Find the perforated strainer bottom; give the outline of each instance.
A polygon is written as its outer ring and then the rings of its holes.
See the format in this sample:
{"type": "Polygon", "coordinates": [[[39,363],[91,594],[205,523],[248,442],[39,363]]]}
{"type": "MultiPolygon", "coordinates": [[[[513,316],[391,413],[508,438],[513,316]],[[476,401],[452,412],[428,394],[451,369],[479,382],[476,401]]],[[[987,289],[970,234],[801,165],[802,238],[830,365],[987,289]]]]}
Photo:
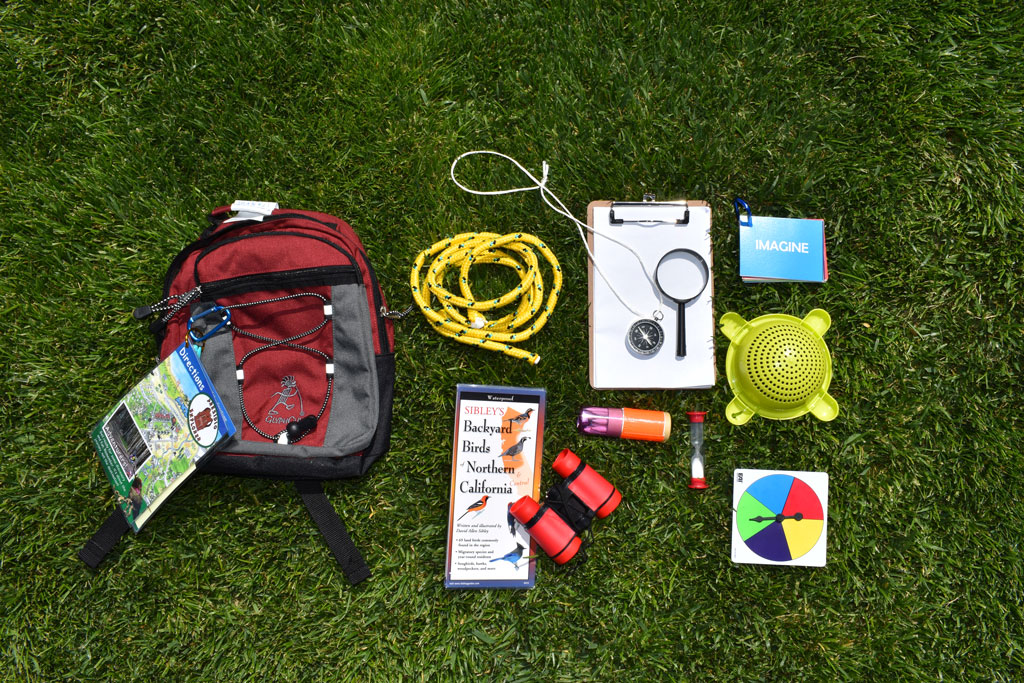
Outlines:
{"type": "Polygon", "coordinates": [[[747,373],[754,387],[767,399],[782,404],[798,404],[806,400],[820,390],[825,379],[826,365],[825,351],[813,334],[797,324],[781,322],[762,329],[750,342],[746,352],[744,362],[747,373]]]}

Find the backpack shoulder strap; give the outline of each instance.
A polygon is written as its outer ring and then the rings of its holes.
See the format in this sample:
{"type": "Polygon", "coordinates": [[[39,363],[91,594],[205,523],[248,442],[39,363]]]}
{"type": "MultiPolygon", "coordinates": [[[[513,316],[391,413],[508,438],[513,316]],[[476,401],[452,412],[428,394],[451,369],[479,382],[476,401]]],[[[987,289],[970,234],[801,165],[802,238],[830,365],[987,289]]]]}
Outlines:
{"type": "MultiPolygon", "coordinates": [[[[295,482],[295,486],[308,510],[349,582],[354,585],[370,577],[371,573],[362,555],[351,539],[343,522],[327,498],[319,481],[300,480],[295,482]]],[[[111,513],[92,537],[79,551],[78,556],[85,564],[94,569],[101,563],[130,527],[121,510],[115,506],[111,513]]]]}
{"type": "Polygon", "coordinates": [[[350,583],[354,585],[370,577],[371,573],[362,555],[351,539],[343,522],[327,498],[319,481],[295,480],[295,486],[311,516],[317,525],[335,558],[350,583]]]}
{"type": "Polygon", "coordinates": [[[93,536],[82,548],[78,554],[79,558],[90,567],[95,569],[113,548],[124,534],[130,527],[122,511],[115,505],[113,511],[93,536]]]}

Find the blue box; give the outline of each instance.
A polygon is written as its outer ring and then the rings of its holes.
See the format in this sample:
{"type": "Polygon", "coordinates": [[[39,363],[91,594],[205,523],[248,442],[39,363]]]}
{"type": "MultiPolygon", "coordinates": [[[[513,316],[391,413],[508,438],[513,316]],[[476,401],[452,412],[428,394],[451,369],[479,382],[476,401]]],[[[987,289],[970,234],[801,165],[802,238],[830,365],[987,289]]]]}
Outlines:
{"type": "Polygon", "coordinates": [[[739,220],[740,276],[746,282],[798,281],[803,282],[825,282],[828,278],[827,257],[824,234],[824,221],[820,219],[804,219],[758,216],[751,215],[749,208],[743,200],[737,199],[734,203],[739,220]]]}

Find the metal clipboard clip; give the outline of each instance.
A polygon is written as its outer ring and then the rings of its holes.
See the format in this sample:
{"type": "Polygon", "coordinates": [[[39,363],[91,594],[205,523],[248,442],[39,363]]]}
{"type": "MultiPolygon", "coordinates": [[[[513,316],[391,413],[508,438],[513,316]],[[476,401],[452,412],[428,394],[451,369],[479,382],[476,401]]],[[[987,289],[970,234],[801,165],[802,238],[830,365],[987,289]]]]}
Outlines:
{"type": "MultiPolygon", "coordinates": [[[[646,225],[655,225],[668,223],[668,221],[653,219],[643,219],[616,217],[615,212],[616,208],[647,207],[654,205],[659,205],[653,193],[644,193],[642,202],[613,202],[609,210],[609,225],[620,225],[627,223],[646,225]]],[[[674,221],[675,225],[688,225],[690,214],[687,203],[683,203],[684,213],[683,217],[674,221]]],[[[660,203],[660,205],[671,206],[679,206],[678,204],[668,203],[660,203]]]]}

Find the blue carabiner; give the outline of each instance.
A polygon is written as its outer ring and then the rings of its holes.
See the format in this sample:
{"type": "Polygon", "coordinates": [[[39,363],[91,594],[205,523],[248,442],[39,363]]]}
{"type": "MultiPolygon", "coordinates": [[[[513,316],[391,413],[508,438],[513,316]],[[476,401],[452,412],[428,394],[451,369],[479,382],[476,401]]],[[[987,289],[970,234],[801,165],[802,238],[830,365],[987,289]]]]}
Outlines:
{"type": "Polygon", "coordinates": [[[197,344],[204,341],[230,322],[231,316],[231,310],[219,305],[214,306],[199,313],[189,318],[187,327],[189,336],[193,343],[197,344]],[[206,332],[199,336],[194,333],[192,328],[195,323],[214,313],[223,313],[222,319],[206,332]]]}
{"type": "Polygon", "coordinates": [[[742,198],[736,197],[733,202],[734,210],[740,226],[752,226],[752,215],[748,204],[742,198]],[[746,223],[741,213],[741,207],[746,215],[746,223]]]}

